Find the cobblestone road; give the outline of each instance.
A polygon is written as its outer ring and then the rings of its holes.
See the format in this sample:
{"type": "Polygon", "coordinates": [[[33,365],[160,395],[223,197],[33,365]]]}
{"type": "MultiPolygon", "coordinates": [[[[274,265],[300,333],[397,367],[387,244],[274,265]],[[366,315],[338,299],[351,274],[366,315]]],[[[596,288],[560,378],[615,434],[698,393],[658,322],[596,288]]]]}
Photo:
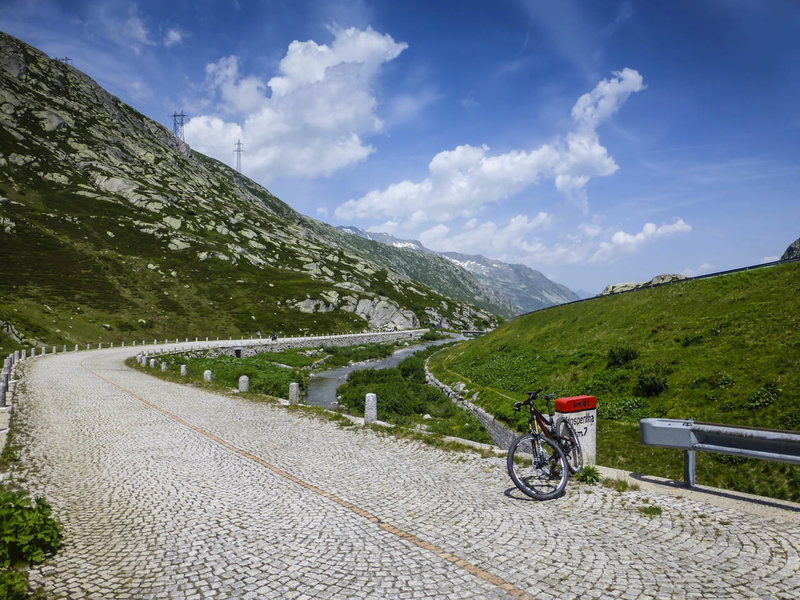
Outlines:
{"type": "Polygon", "coordinates": [[[543,503],[528,500],[511,486],[502,458],[448,452],[358,429],[346,428],[283,408],[163,382],[122,366],[130,348],[49,356],[25,361],[15,417],[26,488],[47,497],[65,528],[63,551],[31,573],[31,581],[53,598],[509,598],[704,598],[800,598],[800,526],[796,517],[763,518],[682,498],[570,484],[563,498],[543,503]],[[663,513],[651,518],[637,509],[657,505],[663,513]]]}

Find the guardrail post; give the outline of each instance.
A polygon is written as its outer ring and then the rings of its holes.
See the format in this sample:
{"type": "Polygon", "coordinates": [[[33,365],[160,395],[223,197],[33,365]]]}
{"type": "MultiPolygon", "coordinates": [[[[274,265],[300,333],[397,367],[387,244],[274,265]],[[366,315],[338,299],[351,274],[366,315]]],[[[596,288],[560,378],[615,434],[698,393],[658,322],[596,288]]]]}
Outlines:
{"type": "Polygon", "coordinates": [[[299,383],[292,382],[294,383],[290,383],[289,390],[289,401],[290,405],[294,405],[299,403],[299,383]]]}
{"type": "Polygon", "coordinates": [[[684,450],[684,485],[687,487],[695,487],[696,456],[696,452],[693,450],[684,450]]]}
{"type": "Polygon", "coordinates": [[[367,393],[365,399],[364,422],[365,424],[370,423],[377,421],[377,398],[376,394],[372,393],[367,393]]]}

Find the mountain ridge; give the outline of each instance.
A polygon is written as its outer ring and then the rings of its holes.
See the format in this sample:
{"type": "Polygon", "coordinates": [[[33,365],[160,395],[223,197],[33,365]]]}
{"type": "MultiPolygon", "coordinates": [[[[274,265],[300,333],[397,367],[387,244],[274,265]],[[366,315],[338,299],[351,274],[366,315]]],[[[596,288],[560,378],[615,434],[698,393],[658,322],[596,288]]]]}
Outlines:
{"type": "Polygon", "coordinates": [[[556,305],[580,299],[578,295],[567,287],[552,281],[540,272],[522,264],[511,264],[495,259],[491,259],[478,254],[473,255],[454,252],[439,252],[428,249],[419,240],[404,240],[385,233],[368,232],[353,226],[339,226],[342,231],[390,246],[443,256],[470,273],[489,289],[505,297],[511,303],[514,316],[556,305]]]}
{"type": "MultiPolygon", "coordinates": [[[[387,252],[295,211],[263,187],[224,164],[192,150],[161,125],[122,102],[76,68],[50,58],[33,47],[0,32],[0,266],[0,325],[20,338],[49,344],[110,339],[111,331],[145,332],[169,335],[344,332],[372,329],[406,329],[422,325],[458,328],[493,327],[505,308],[478,286],[466,285],[456,267],[448,268],[445,259],[425,257],[409,267],[402,252],[387,252]],[[414,279],[406,273],[427,270],[434,287],[414,279]]],[[[16,342],[0,333],[2,344],[16,342]]]]}

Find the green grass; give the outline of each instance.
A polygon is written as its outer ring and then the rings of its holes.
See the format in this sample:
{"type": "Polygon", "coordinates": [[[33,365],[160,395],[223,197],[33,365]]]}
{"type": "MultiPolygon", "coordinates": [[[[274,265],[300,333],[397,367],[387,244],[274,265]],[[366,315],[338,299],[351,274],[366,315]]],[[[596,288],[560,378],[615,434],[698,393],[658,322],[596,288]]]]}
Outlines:
{"type": "MultiPolygon", "coordinates": [[[[450,384],[460,381],[479,393],[477,403],[514,428],[523,429],[523,424],[512,410],[513,402],[526,398],[523,392],[541,387],[560,396],[590,394],[598,397],[598,464],[678,479],[682,477],[682,452],[643,446],[640,442],[638,420],[647,417],[688,418],[712,422],[785,429],[800,429],[800,264],[792,263],[701,280],[691,281],[544,310],[515,319],[481,338],[444,350],[431,357],[430,365],[437,378],[450,384]]],[[[753,460],[735,463],[715,455],[698,453],[697,483],[800,501],[800,467],[753,460]]]]}
{"type": "Polygon", "coordinates": [[[308,371],[278,365],[272,358],[258,354],[251,357],[240,358],[225,356],[211,357],[187,355],[178,355],[165,357],[170,374],[180,377],[180,366],[184,363],[187,367],[187,375],[183,381],[203,382],[203,375],[206,370],[211,370],[213,374],[213,383],[219,386],[238,389],[239,378],[244,375],[248,376],[250,383],[250,391],[276,397],[288,397],[289,385],[294,382],[300,384],[301,389],[306,389],[308,381],[308,371]]]}
{"type": "Polygon", "coordinates": [[[410,429],[419,428],[438,435],[457,437],[483,443],[491,443],[488,435],[471,412],[457,406],[439,390],[425,383],[424,365],[425,359],[436,348],[431,348],[419,352],[401,361],[397,368],[375,370],[367,369],[353,372],[338,390],[340,405],[352,414],[363,416],[366,393],[376,393],[378,419],[410,429]]]}

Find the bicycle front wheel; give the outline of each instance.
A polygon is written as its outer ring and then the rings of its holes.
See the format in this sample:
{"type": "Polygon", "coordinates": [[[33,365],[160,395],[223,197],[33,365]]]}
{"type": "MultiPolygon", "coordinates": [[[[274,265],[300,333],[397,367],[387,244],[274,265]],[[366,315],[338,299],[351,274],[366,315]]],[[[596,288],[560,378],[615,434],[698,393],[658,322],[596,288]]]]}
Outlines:
{"type": "Polygon", "coordinates": [[[560,495],[566,487],[568,475],[568,465],[566,457],[560,447],[550,439],[534,434],[529,433],[518,437],[513,441],[509,449],[507,459],[507,466],[509,474],[517,488],[527,495],[535,499],[542,500],[552,499],[560,495]]]}
{"type": "Polygon", "coordinates": [[[570,473],[576,473],[582,469],[583,465],[583,458],[581,444],[577,433],[572,424],[565,418],[562,417],[558,419],[554,428],[558,440],[566,457],[570,473]]]}

